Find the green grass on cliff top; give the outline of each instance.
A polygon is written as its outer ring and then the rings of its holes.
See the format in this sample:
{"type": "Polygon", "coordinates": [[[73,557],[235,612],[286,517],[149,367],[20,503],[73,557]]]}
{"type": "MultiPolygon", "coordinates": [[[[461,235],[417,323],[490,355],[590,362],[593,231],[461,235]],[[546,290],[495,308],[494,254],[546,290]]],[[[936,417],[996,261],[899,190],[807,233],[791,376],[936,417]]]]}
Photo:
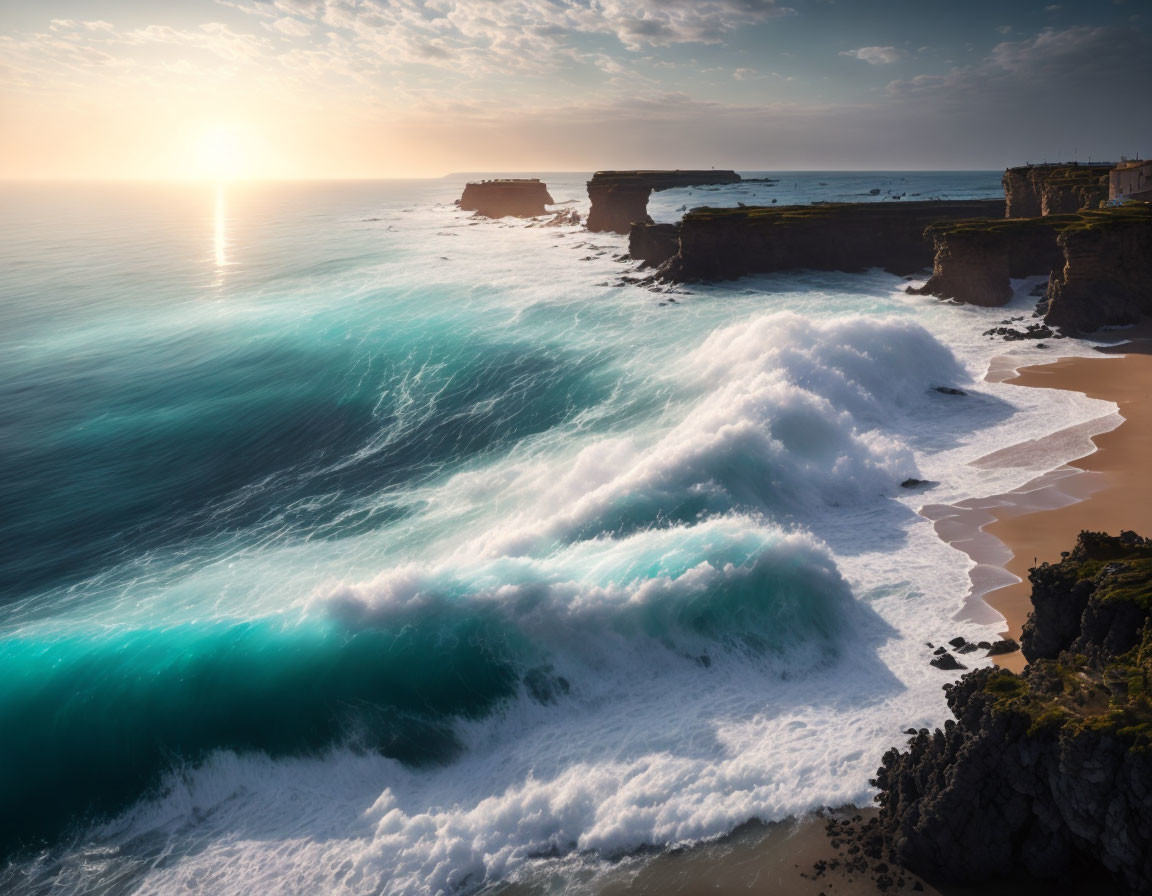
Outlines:
{"type": "Polygon", "coordinates": [[[874,217],[897,216],[909,212],[922,212],[937,209],[946,210],[964,205],[1001,204],[1003,200],[986,200],[935,200],[863,202],[858,203],[832,202],[803,205],[724,207],[696,207],[687,212],[684,217],[684,222],[745,221],[758,223],[791,222],[821,219],[848,212],[858,212],[874,217]]]}
{"type": "Polygon", "coordinates": [[[1030,734],[1056,731],[1073,736],[1083,733],[1116,735],[1134,748],[1152,750],[1152,588],[1152,543],[1127,543],[1100,533],[1085,532],[1080,535],[1076,548],[1056,566],[1070,583],[1098,580],[1094,598],[1105,604],[1129,603],[1146,619],[1137,645],[1132,650],[1101,665],[1088,662],[1085,657],[1064,655],[1055,660],[1040,660],[1032,664],[1024,677],[999,669],[985,682],[985,693],[991,698],[993,711],[1026,715],[1030,734]]]}
{"type": "Polygon", "coordinates": [[[1152,224],[1152,205],[1144,203],[1130,203],[1122,206],[1097,209],[1085,209],[1074,213],[1031,218],[971,218],[958,221],[933,224],[929,229],[932,234],[983,233],[1002,235],[1019,235],[1043,231],[1063,232],[1118,229],[1133,226],[1147,226],[1152,224]]]}

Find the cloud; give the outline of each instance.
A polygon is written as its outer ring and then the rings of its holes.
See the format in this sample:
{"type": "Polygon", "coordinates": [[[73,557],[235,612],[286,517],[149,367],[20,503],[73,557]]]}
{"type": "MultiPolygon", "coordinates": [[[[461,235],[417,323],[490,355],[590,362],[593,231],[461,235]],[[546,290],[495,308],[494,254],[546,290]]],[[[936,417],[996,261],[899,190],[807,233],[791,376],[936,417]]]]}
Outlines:
{"type": "Polygon", "coordinates": [[[893,46],[870,46],[841,52],[840,55],[855,58],[873,65],[882,65],[895,63],[907,57],[906,52],[893,46]]]}
{"type": "Polygon", "coordinates": [[[906,98],[917,96],[934,100],[967,103],[977,96],[983,104],[990,102],[1019,106],[1028,96],[1043,97],[1065,104],[1073,97],[1095,96],[1104,103],[1121,94],[1120,85],[1152,82],[1152,49],[1147,34],[1134,28],[1076,26],[1060,30],[1048,27],[1029,39],[998,43],[979,64],[954,68],[944,74],[923,74],[907,80],[895,80],[888,85],[889,94],[906,98]]]}
{"type": "Polygon", "coordinates": [[[297,19],[289,17],[283,17],[276,20],[269,25],[270,28],[285,35],[293,37],[305,37],[312,33],[312,27],[297,19]]]}

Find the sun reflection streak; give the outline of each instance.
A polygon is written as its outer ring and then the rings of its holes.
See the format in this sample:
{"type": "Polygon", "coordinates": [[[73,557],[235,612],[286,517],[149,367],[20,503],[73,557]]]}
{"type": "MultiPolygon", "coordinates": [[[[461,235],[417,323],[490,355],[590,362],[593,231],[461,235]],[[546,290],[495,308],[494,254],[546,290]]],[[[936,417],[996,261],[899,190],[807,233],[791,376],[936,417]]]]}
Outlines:
{"type": "Polygon", "coordinates": [[[218,274],[222,274],[222,270],[227,263],[226,250],[227,246],[226,233],[226,197],[223,184],[218,184],[216,190],[214,228],[214,238],[215,260],[218,274]]]}

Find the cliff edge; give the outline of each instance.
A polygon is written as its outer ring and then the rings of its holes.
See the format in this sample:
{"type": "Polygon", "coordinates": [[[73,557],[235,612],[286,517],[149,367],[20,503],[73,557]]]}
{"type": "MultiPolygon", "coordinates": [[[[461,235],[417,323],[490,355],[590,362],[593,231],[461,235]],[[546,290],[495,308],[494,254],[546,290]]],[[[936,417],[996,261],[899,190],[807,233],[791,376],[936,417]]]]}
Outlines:
{"type": "Polygon", "coordinates": [[[591,201],[587,222],[589,231],[606,231],[628,234],[633,223],[653,223],[647,213],[647,204],[652,192],[681,187],[740,183],[742,177],[732,170],[708,170],[681,170],[669,171],[647,170],[621,171],[597,171],[587,183],[588,194],[591,201]]]}
{"type": "Polygon", "coordinates": [[[901,749],[887,752],[873,784],[879,788],[880,821],[894,860],[931,879],[974,882],[1015,875],[1055,879],[1078,871],[1114,879],[1121,889],[1138,894],[1152,889],[1152,543],[1128,531],[1117,537],[1083,531],[1074,549],[1058,564],[1043,564],[1030,572],[1034,610],[1023,632],[1023,649],[1030,664],[1021,675],[993,667],[973,671],[945,689],[954,720],[932,733],[923,728],[901,749]]]}
{"type": "Polygon", "coordinates": [[[1082,210],[1076,213],[1021,219],[974,219],[931,226],[927,232],[934,245],[933,274],[924,286],[907,291],[986,306],[1001,306],[1013,296],[1010,279],[1036,275],[1050,276],[1045,323],[1071,331],[1091,332],[1103,326],[1130,324],[1152,313],[1152,207],[1142,203],[1117,207],[1082,210]]]}
{"type": "Polygon", "coordinates": [[[1102,327],[1132,324],[1152,314],[1152,205],[1140,203],[1082,213],[1077,224],[1062,229],[1058,238],[1064,261],[1054,271],[1049,284],[1046,323],[1073,332],[1092,332],[1102,327]]]}
{"type": "Polygon", "coordinates": [[[934,248],[924,232],[929,225],[961,219],[1004,215],[1003,200],[949,201],[838,203],[786,206],[693,209],[681,220],[678,253],[661,270],[663,278],[675,281],[732,279],[751,274],[806,268],[824,270],[860,271],[877,266],[899,274],[909,274],[931,266],[934,248]]]}
{"type": "Polygon", "coordinates": [[[1002,179],[1006,200],[1005,216],[1009,218],[1028,218],[1070,213],[1088,207],[1097,207],[1109,197],[1109,176],[1113,168],[1111,163],[1082,165],[1078,163],[1062,163],[1022,166],[1007,169],[1002,179]]]}

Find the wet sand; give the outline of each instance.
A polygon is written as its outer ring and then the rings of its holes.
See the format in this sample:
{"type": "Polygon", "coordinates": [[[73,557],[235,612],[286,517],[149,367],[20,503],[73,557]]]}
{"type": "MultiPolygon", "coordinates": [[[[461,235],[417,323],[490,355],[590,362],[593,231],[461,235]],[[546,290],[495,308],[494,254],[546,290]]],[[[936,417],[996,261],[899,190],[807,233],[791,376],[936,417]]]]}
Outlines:
{"type": "MultiPolygon", "coordinates": [[[[976,559],[967,611],[979,617],[981,600],[1003,615],[1007,622],[1006,636],[1018,639],[1031,607],[1028,570],[1039,563],[1059,561],[1061,553],[1072,548],[1081,529],[1118,533],[1126,528],[1142,534],[1152,533],[1152,366],[1152,340],[1141,339],[1090,358],[1065,358],[1049,364],[1025,368],[1001,381],[1026,386],[1065,389],[1117,403],[1123,422],[1108,431],[1090,437],[1096,450],[1067,465],[1043,475],[1015,493],[951,506],[926,506],[921,512],[934,521],[942,538],[976,559]]],[[[1019,672],[1025,659],[1019,652],[996,658],[999,664],[1019,672]]],[[[1066,430],[1050,439],[1084,438],[1085,432],[1066,430]]],[[[992,455],[982,461],[992,464],[1011,462],[1012,457],[992,455]]],[[[1117,421],[1095,421],[1095,429],[1107,428],[1117,421]]],[[[1026,447],[1033,452],[1044,451],[1041,442],[1026,447]]]]}

